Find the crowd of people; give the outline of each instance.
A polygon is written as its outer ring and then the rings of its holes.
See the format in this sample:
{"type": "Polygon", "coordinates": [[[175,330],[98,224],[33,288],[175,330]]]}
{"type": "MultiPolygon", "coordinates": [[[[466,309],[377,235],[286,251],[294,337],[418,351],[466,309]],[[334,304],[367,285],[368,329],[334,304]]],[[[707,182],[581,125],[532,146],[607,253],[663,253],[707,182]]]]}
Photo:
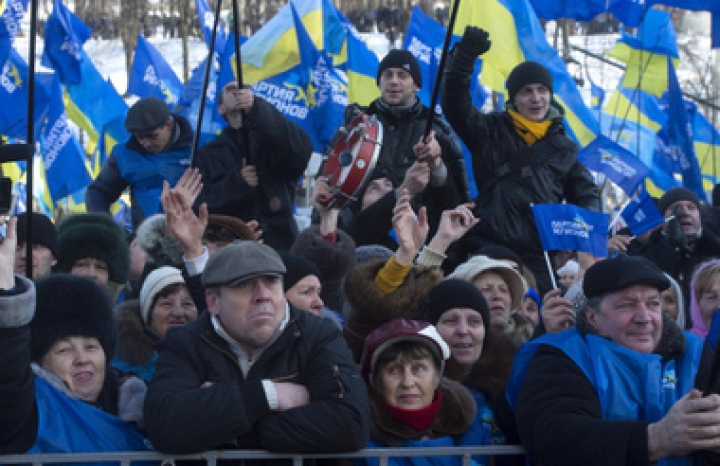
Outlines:
{"type": "MultiPolygon", "coordinates": [[[[645,236],[608,236],[608,258],[577,251],[554,251],[547,262],[530,210],[532,204],[568,202],[599,211],[600,193],[588,169],[576,159],[579,147],[565,133],[562,107],[555,101],[552,75],[542,63],[522,62],[508,75],[506,109],[487,114],[472,105],[469,90],[475,59],[493,46],[487,31],[469,26],[449,56],[442,87],[443,119],[416,98],[423,84],[416,58],[405,50],[391,50],[380,63],[376,81],[381,95],[367,106],[350,105],[334,141],[344,137],[359,114],[380,122],[384,130],[378,156],[347,204],[338,204],[336,181],[321,173],[312,188],[313,224],[300,231],[293,218],[294,185],[309,162],[313,147],[307,134],[248,88],[231,81],[221,91],[218,108],[228,125],[219,136],[192,155],[192,128],[160,100],[145,97],[131,107],[124,122],[131,138],[117,145],[86,194],[87,213],[70,215],[56,223],[39,212],[6,219],[7,235],[0,245],[0,454],[148,451],[182,454],[218,449],[261,449],[273,452],[342,453],[364,448],[523,445],[533,465],[719,464],[720,456],[720,386],[714,352],[720,329],[720,214],[686,187],[670,188],[657,203],[667,220],[645,236]],[[128,188],[132,199],[133,233],[128,235],[110,216],[110,205],[128,188]],[[472,200],[460,140],[469,148],[478,196],[472,200]]],[[[391,458],[392,465],[463,465],[461,456],[391,458]]],[[[476,465],[509,464],[526,459],[473,456],[476,465]]],[[[377,458],[353,458],[358,465],[376,466],[377,458]]]]}

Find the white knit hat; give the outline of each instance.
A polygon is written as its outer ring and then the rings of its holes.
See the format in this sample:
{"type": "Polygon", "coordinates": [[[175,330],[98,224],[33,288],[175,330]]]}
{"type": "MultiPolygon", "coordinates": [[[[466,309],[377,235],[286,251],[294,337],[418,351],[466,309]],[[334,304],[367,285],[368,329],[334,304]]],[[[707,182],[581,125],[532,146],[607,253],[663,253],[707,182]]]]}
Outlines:
{"type": "Polygon", "coordinates": [[[579,269],[579,263],[573,259],[569,259],[557,272],[559,276],[562,276],[568,274],[572,275],[577,276],[579,269]]]}
{"type": "Polygon", "coordinates": [[[150,309],[156,295],[168,286],[176,284],[185,284],[181,271],[175,267],[167,266],[163,266],[151,272],[146,278],[141,288],[140,297],[141,310],[143,322],[148,326],[150,309]]]}

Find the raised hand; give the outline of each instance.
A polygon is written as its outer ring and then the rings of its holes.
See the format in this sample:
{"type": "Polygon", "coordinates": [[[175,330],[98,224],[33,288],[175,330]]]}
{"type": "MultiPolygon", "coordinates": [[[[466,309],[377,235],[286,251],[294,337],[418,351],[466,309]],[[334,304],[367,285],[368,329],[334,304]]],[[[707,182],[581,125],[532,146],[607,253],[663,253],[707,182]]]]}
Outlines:
{"type": "Polygon", "coordinates": [[[421,138],[419,142],[413,146],[413,151],[418,161],[422,161],[427,162],[431,170],[437,168],[442,163],[441,152],[442,154],[441,148],[438,142],[435,138],[435,131],[431,131],[426,139],[421,138]]]}
{"type": "Polygon", "coordinates": [[[406,172],[404,179],[399,189],[401,190],[405,189],[411,197],[414,196],[425,189],[429,182],[431,172],[429,164],[427,162],[418,160],[413,163],[406,172]]]}
{"type": "Polygon", "coordinates": [[[202,177],[198,168],[188,168],[181,177],[173,188],[174,191],[180,194],[188,205],[193,206],[203,187],[202,181],[202,177]]]}
{"type": "Polygon", "coordinates": [[[181,243],[185,257],[190,260],[202,254],[202,237],[208,222],[208,211],[207,206],[204,202],[199,209],[199,215],[195,214],[183,194],[174,189],[170,189],[169,185],[166,180],[163,186],[163,190],[161,196],[161,201],[166,217],[166,223],[167,233],[177,239],[181,243]]]}
{"type": "Polygon", "coordinates": [[[392,222],[396,235],[398,244],[398,248],[395,255],[397,261],[401,264],[406,265],[412,263],[416,255],[425,242],[429,229],[427,218],[426,208],[422,207],[416,215],[410,204],[411,197],[406,189],[402,189],[400,198],[399,198],[393,211],[393,217],[392,222]]]}
{"type": "Polygon", "coordinates": [[[254,188],[258,186],[258,177],[256,167],[253,165],[247,165],[247,159],[243,158],[242,162],[241,175],[242,177],[249,186],[254,188]]]}
{"type": "Polygon", "coordinates": [[[459,205],[453,209],[443,211],[437,232],[427,246],[437,253],[444,254],[451,244],[457,241],[461,238],[471,229],[480,222],[479,218],[475,217],[472,211],[474,207],[474,203],[465,203],[459,205]]]}

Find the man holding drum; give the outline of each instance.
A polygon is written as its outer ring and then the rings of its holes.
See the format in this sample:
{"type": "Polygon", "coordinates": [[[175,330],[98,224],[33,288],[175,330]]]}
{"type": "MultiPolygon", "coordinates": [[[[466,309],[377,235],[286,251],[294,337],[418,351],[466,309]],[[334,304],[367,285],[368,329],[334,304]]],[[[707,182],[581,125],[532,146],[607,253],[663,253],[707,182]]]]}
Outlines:
{"type": "MultiPolygon", "coordinates": [[[[359,189],[356,198],[361,199],[371,180],[382,179],[384,184],[391,185],[397,189],[389,189],[369,207],[360,205],[359,200],[351,207],[354,217],[346,227],[360,245],[370,242],[362,240],[364,230],[377,231],[379,221],[389,227],[392,219],[392,210],[402,188],[406,188],[413,197],[413,204],[427,205],[431,232],[437,228],[442,211],[469,200],[469,191],[462,151],[458,141],[448,124],[423,104],[416,95],[422,85],[422,78],[417,60],[409,51],[396,49],[389,52],[381,62],[378,70],[377,81],[381,95],[366,108],[354,103],[346,109],[346,127],[358,115],[363,114],[375,117],[383,126],[380,154],[374,169],[359,189]],[[433,120],[432,129],[426,139],[424,133],[429,119],[433,120]]],[[[342,135],[339,131],[334,141],[342,135]]]]}

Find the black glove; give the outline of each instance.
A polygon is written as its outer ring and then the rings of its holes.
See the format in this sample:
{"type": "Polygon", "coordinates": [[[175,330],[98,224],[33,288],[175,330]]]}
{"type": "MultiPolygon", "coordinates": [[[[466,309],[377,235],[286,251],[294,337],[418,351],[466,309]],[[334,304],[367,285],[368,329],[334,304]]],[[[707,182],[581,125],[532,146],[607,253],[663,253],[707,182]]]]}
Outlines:
{"type": "Polygon", "coordinates": [[[679,219],[679,211],[680,207],[677,205],[673,211],[673,218],[668,223],[666,231],[669,243],[673,248],[677,248],[684,253],[689,252],[690,248],[689,240],[683,231],[679,219]]]}
{"type": "Polygon", "coordinates": [[[491,48],[491,42],[489,39],[489,33],[483,29],[473,26],[467,26],[463,35],[457,46],[465,53],[471,56],[476,57],[485,53],[491,48]]]}

